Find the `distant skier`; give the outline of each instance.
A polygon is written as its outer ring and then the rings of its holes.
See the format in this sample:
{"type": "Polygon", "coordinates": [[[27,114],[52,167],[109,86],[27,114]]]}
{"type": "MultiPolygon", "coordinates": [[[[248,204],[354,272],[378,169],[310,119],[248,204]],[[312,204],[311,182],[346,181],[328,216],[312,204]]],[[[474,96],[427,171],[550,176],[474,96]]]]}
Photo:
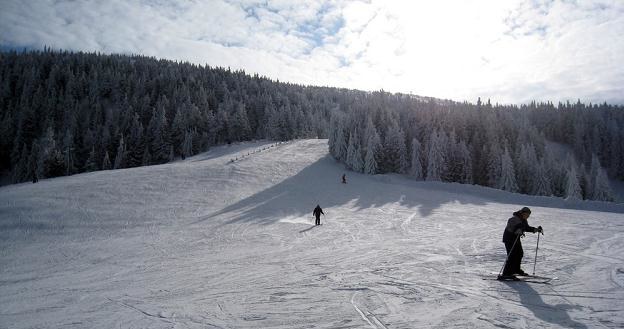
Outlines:
{"type": "Polygon", "coordinates": [[[504,279],[513,278],[516,274],[524,276],[527,275],[520,267],[523,256],[523,250],[520,238],[524,236],[524,232],[543,233],[542,227],[538,226],[537,228],[529,226],[527,219],[531,215],[531,210],[527,207],[523,207],[520,211],[514,212],[512,217],[508,219],[508,222],[503,235],[503,241],[505,245],[507,253],[507,258],[502,275],[498,278],[504,279]]]}
{"type": "Polygon", "coordinates": [[[343,174],[342,177],[342,183],[345,184],[347,183],[346,178],[346,174],[343,174]]]}
{"type": "Polygon", "coordinates": [[[317,205],[315,209],[313,210],[313,214],[315,217],[316,218],[315,225],[321,225],[320,222],[320,217],[322,213],[324,215],[323,211],[320,206],[321,205],[317,205]]]}

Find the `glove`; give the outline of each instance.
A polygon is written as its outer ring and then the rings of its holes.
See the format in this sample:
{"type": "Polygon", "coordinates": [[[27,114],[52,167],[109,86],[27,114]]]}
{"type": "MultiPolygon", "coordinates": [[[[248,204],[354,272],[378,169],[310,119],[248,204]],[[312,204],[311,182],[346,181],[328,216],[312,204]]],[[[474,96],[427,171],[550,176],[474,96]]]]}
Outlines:
{"type": "Polygon", "coordinates": [[[536,230],[537,233],[539,233],[543,234],[543,228],[540,226],[538,226],[538,228],[536,230]]]}

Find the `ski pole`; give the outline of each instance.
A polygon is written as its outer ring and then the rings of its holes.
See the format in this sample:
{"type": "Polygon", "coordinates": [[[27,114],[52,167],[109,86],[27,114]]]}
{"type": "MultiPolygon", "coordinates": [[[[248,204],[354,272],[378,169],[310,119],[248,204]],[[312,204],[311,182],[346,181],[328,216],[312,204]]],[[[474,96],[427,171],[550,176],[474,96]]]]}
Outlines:
{"type": "Polygon", "coordinates": [[[533,275],[535,275],[535,271],[536,265],[537,255],[539,246],[539,242],[540,234],[538,231],[537,245],[536,248],[534,264],[533,275]]]}
{"type": "Polygon", "coordinates": [[[499,275],[500,277],[507,263],[510,256],[513,251],[518,240],[522,234],[518,234],[515,241],[514,242],[511,249],[507,255],[506,259],[503,265],[503,266],[499,272],[499,275]]]}

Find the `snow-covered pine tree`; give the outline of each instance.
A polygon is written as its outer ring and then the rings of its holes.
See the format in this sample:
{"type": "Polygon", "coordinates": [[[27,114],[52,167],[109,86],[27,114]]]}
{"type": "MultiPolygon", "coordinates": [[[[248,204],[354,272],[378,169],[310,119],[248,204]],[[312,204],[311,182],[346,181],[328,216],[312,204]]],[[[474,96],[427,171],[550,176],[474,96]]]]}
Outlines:
{"type": "Polygon", "coordinates": [[[406,151],[405,136],[403,131],[399,126],[397,122],[393,120],[387,130],[383,145],[383,162],[381,165],[381,169],[385,172],[406,173],[408,165],[406,158],[406,151]]]}
{"type": "Polygon", "coordinates": [[[535,176],[533,180],[533,188],[531,192],[532,195],[548,196],[552,195],[551,182],[548,175],[544,158],[542,158],[537,161],[537,165],[535,167],[535,176]]]}
{"type": "Polygon", "coordinates": [[[596,184],[594,190],[594,200],[605,201],[613,201],[614,199],[612,190],[610,186],[606,171],[603,169],[601,169],[598,174],[596,178],[596,184]]]}
{"type": "Polygon", "coordinates": [[[595,200],[594,192],[596,191],[596,178],[598,177],[599,173],[599,172],[602,167],[597,155],[593,152],[591,160],[591,164],[589,172],[589,181],[588,190],[589,192],[588,199],[595,200]]]}
{"type": "Polygon", "coordinates": [[[507,147],[506,146],[504,152],[501,158],[501,175],[498,186],[499,189],[511,192],[518,192],[518,187],[515,176],[514,164],[507,147]]]}
{"type": "Polygon", "coordinates": [[[169,162],[175,160],[175,155],[173,147],[173,145],[169,145],[169,155],[167,161],[169,162]]]}
{"type": "Polygon", "coordinates": [[[440,135],[437,129],[434,129],[431,133],[429,140],[427,161],[426,176],[426,181],[440,181],[445,170],[445,166],[444,149],[442,144],[441,146],[440,135]]]}
{"type": "Polygon", "coordinates": [[[182,145],[182,159],[186,159],[185,158],[193,155],[193,132],[191,131],[186,131],[182,145]]]}
{"type": "Polygon", "coordinates": [[[151,164],[151,154],[149,151],[149,147],[145,147],[144,152],[142,158],[142,164],[143,166],[147,166],[151,164]]]}
{"type": "Polygon", "coordinates": [[[610,186],[608,177],[606,171],[602,168],[598,168],[596,171],[596,177],[592,178],[593,184],[592,200],[603,201],[614,201],[612,190],[610,186]]]}
{"type": "Polygon", "coordinates": [[[334,157],[339,160],[344,161],[346,158],[347,151],[347,147],[348,147],[345,135],[345,131],[342,120],[338,120],[335,124],[336,124],[335,128],[335,141],[334,148],[335,152],[334,157]]]}
{"type": "Polygon", "coordinates": [[[369,174],[376,174],[378,171],[377,154],[381,146],[380,139],[376,131],[368,137],[368,143],[365,151],[364,168],[364,173],[369,174]]]}
{"type": "MultiPolygon", "coordinates": [[[[174,146],[174,148],[178,154],[182,155],[183,151],[183,145],[184,139],[187,129],[187,122],[185,117],[179,107],[176,111],[174,118],[171,125],[171,140],[174,146]]],[[[139,156],[142,158],[143,152],[142,150],[139,156]]]]}
{"type": "Polygon", "coordinates": [[[151,140],[150,149],[152,152],[152,160],[158,164],[167,162],[170,157],[169,138],[167,131],[167,122],[165,106],[166,102],[166,96],[164,100],[159,101],[159,109],[153,112],[152,118],[150,120],[148,127],[149,139],[151,140]]]}
{"type": "Polygon", "coordinates": [[[126,160],[126,167],[136,167],[142,165],[142,157],[144,150],[145,146],[143,132],[144,130],[139,117],[138,113],[134,113],[129,135],[126,142],[127,159],[126,160]]]}
{"type": "Polygon", "coordinates": [[[245,105],[241,102],[236,102],[238,103],[234,105],[235,109],[229,119],[231,136],[232,140],[241,141],[249,139],[251,135],[251,130],[247,113],[245,109],[245,105]]]}
{"type": "Polygon", "coordinates": [[[565,196],[566,199],[577,200],[582,200],[582,193],[574,163],[568,169],[566,177],[567,183],[566,185],[565,196]]]}
{"type": "Polygon", "coordinates": [[[411,164],[410,168],[409,175],[418,180],[424,180],[424,174],[423,170],[421,157],[422,147],[418,139],[414,138],[412,140],[412,149],[411,164]]]}
{"type": "Polygon", "coordinates": [[[63,156],[57,145],[54,135],[54,131],[51,126],[48,126],[46,133],[38,144],[39,146],[37,164],[37,178],[54,177],[65,174],[64,160],[63,156]]]}
{"type": "Polygon", "coordinates": [[[486,173],[488,181],[489,187],[497,187],[500,181],[502,173],[501,172],[502,165],[501,163],[502,155],[502,151],[497,141],[490,141],[487,149],[484,153],[487,157],[486,173]]]}
{"type": "Polygon", "coordinates": [[[102,170],[109,170],[112,168],[110,159],[108,151],[105,151],[104,160],[103,158],[102,166],[102,170]]]}
{"type": "Polygon", "coordinates": [[[76,171],[76,167],[74,161],[75,157],[75,153],[74,140],[72,133],[68,130],[67,130],[63,139],[63,149],[64,161],[63,166],[65,169],[65,175],[71,175],[76,171]]]}
{"type": "Polygon", "coordinates": [[[347,155],[346,162],[347,167],[357,172],[362,172],[364,166],[359,145],[359,137],[356,129],[352,134],[350,134],[347,151],[347,155]]]}
{"type": "Polygon", "coordinates": [[[519,192],[523,193],[528,194],[533,190],[533,186],[535,177],[535,168],[537,164],[537,157],[534,146],[531,144],[524,144],[520,146],[520,147],[516,157],[516,174],[519,192]]]}
{"type": "Polygon", "coordinates": [[[85,163],[85,170],[86,172],[90,172],[95,171],[99,169],[96,162],[96,156],[95,149],[93,146],[92,148],[87,159],[85,163]]]}
{"type": "Polygon", "coordinates": [[[458,180],[460,183],[467,184],[473,184],[473,173],[472,158],[468,147],[464,141],[461,139],[457,145],[457,155],[458,161],[460,168],[458,180]]]}
{"type": "Polygon", "coordinates": [[[113,169],[120,169],[125,167],[126,149],[123,134],[122,134],[120,138],[119,144],[118,146],[113,169]]]}

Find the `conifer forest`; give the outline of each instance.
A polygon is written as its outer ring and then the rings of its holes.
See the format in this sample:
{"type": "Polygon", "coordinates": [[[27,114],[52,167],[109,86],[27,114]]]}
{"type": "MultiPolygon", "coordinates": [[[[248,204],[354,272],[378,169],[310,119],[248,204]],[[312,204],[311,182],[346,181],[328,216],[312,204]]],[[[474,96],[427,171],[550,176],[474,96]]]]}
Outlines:
{"type": "Polygon", "coordinates": [[[423,180],[476,184],[524,194],[607,201],[615,200],[609,180],[624,180],[624,108],[617,105],[574,102],[509,105],[491,104],[486,95],[472,103],[409,95],[290,84],[239,71],[141,56],[57,51],[46,49],[42,51],[0,51],[0,170],[3,185],[100,170],[117,169],[160,164],[204,152],[217,145],[260,139],[283,141],[304,138],[328,138],[330,154],[351,170],[368,174],[397,173],[423,180]]]}

